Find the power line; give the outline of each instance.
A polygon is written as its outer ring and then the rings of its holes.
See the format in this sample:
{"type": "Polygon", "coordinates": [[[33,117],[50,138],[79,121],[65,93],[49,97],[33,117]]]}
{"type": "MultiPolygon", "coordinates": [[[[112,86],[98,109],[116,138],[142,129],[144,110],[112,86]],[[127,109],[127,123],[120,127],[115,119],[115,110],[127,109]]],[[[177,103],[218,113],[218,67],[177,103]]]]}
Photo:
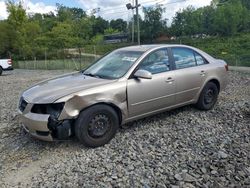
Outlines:
{"type": "MultiPolygon", "coordinates": [[[[109,11],[102,11],[104,12],[100,11],[96,12],[97,13],[101,13],[99,14],[104,15],[115,14],[126,13],[127,15],[128,11],[129,10],[123,11],[117,11],[113,12],[110,10],[114,10],[115,8],[114,9],[110,9],[109,11]]],[[[160,5],[164,6],[166,5],[178,3],[183,2],[189,1],[187,0],[181,0],[177,1],[171,2],[166,3],[158,4],[159,3],[158,1],[157,4],[151,5],[151,7],[154,7],[160,5]]],[[[143,9],[143,4],[142,7],[138,7],[141,9],[143,9]]],[[[161,0],[160,2],[161,2],[166,0],[161,0]]],[[[151,1],[147,1],[147,3],[149,2],[151,1]]],[[[126,14],[122,14],[124,15],[126,14]]]]}
{"type": "MultiPolygon", "coordinates": [[[[99,11],[102,15],[111,14],[112,14],[127,13],[128,11],[127,10],[125,11],[111,12],[110,11],[106,13],[104,12],[99,11]]],[[[178,3],[188,1],[186,0],[178,0],[180,1],[171,2],[167,3],[159,4],[158,5],[166,5],[178,3]]],[[[155,5],[151,5],[153,6],[157,6],[157,5],[156,3],[155,5]]],[[[139,8],[142,9],[142,7],[139,8]]]]}
{"type": "Polygon", "coordinates": [[[175,4],[176,3],[185,2],[189,0],[180,0],[178,1],[172,2],[161,4],[164,5],[175,4]]]}
{"type": "Polygon", "coordinates": [[[123,7],[118,6],[116,6],[121,8],[115,8],[117,7],[105,9],[100,9],[100,12],[104,12],[112,10],[116,9],[114,10],[125,9],[125,8],[124,4],[123,7]]]}
{"type": "MultiPolygon", "coordinates": [[[[120,6],[115,6],[112,8],[103,9],[99,7],[91,9],[87,9],[86,12],[89,11],[90,11],[97,9],[101,9],[97,12],[103,13],[104,12],[110,11],[115,9],[116,10],[125,9],[125,6],[123,5],[118,5],[120,6]]],[[[166,0],[149,0],[151,1],[146,1],[140,3],[142,4],[157,3],[159,3],[164,1],[166,0]]]]}
{"type": "Polygon", "coordinates": [[[128,13],[128,11],[122,11],[118,12],[113,12],[101,13],[103,15],[109,14],[113,14],[126,13],[124,12],[128,13]]]}
{"type": "MultiPolygon", "coordinates": [[[[111,8],[104,9],[102,10],[101,8],[100,13],[102,11],[106,11],[116,9],[117,10],[118,9],[122,9],[126,7],[123,5],[118,5],[120,6],[116,6],[111,8]],[[120,7],[122,8],[117,8],[120,7]]],[[[149,4],[147,3],[155,3],[153,2],[158,3],[160,3],[156,1],[158,1],[162,2],[166,0],[148,0],[150,1],[139,2],[144,4],[145,3],[149,4]]]]}
{"type": "Polygon", "coordinates": [[[160,3],[156,1],[160,1],[161,2],[166,0],[150,0],[148,1],[139,2],[142,4],[148,3],[146,4],[151,3],[160,3]]]}
{"type": "MultiPolygon", "coordinates": [[[[167,3],[163,3],[159,4],[158,3],[154,5],[151,6],[156,6],[160,5],[164,6],[163,5],[175,4],[176,3],[185,2],[189,0],[180,0],[178,1],[171,2],[167,3]]],[[[163,1],[164,1],[165,0],[163,0],[163,1]]],[[[162,1],[161,0],[161,2],[162,2],[162,1]]]]}

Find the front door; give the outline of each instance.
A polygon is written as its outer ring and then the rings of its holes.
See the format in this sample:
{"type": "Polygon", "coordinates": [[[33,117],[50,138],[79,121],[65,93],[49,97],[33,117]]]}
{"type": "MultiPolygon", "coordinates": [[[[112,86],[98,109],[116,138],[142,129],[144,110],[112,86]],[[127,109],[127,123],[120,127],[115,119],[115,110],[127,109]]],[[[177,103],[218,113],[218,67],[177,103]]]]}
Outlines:
{"type": "Polygon", "coordinates": [[[148,55],[139,65],[138,69],[146,70],[152,73],[152,79],[132,78],[128,80],[127,84],[128,106],[129,114],[129,118],[145,115],[158,110],[171,106],[175,104],[175,76],[173,72],[170,67],[169,58],[167,51],[167,49],[161,49],[153,52],[148,55]]]}

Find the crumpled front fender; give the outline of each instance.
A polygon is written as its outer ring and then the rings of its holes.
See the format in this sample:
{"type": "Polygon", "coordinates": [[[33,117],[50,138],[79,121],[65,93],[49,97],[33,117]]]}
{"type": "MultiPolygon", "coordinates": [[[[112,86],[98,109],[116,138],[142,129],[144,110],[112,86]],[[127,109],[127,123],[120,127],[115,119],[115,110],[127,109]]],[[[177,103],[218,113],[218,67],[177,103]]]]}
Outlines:
{"type": "Polygon", "coordinates": [[[122,82],[113,83],[109,85],[101,86],[98,87],[73,94],[60,99],[55,102],[65,102],[65,104],[60,116],[59,115],[59,120],[69,119],[73,119],[78,117],[79,113],[83,110],[93,105],[101,103],[109,104],[113,106],[115,106],[120,109],[122,116],[122,122],[127,116],[128,115],[127,110],[127,104],[126,85],[126,81],[122,81],[122,82]]]}

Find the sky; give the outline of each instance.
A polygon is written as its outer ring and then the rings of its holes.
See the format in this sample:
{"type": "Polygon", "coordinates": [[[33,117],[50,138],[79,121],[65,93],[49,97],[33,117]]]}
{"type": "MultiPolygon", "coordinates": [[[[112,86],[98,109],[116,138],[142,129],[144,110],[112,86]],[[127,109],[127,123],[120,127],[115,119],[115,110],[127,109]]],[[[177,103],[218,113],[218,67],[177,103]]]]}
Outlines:
{"type": "MultiPolygon", "coordinates": [[[[27,13],[41,13],[56,12],[56,3],[58,3],[68,7],[77,7],[81,8],[86,11],[89,15],[93,9],[100,8],[98,12],[94,15],[101,16],[108,20],[114,19],[121,18],[127,21],[132,17],[132,11],[127,9],[125,5],[128,3],[132,4],[133,0],[75,0],[22,0],[25,9],[27,13]]],[[[206,6],[210,4],[211,0],[138,0],[140,5],[145,7],[154,6],[157,4],[162,4],[166,8],[166,12],[163,16],[171,21],[171,19],[175,14],[179,10],[191,5],[197,8],[199,7],[206,6]]],[[[0,0],[0,20],[6,19],[8,16],[6,9],[5,0],[0,0]]],[[[142,8],[140,8],[138,13],[142,14],[142,8]]]]}

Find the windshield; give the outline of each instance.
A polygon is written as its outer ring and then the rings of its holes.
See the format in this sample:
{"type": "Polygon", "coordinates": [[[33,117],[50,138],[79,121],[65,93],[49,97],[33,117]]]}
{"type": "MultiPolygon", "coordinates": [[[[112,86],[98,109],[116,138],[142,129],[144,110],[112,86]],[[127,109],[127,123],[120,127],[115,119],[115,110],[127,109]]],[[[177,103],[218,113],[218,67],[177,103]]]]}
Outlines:
{"type": "Polygon", "coordinates": [[[137,51],[119,50],[110,53],[99,60],[94,64],[84,71],[84,74],[90,76],[108,79],[116,79],[120,78],[126,74],[127,72],[138,58],[144,53],[140,51],[137,51]]]}

